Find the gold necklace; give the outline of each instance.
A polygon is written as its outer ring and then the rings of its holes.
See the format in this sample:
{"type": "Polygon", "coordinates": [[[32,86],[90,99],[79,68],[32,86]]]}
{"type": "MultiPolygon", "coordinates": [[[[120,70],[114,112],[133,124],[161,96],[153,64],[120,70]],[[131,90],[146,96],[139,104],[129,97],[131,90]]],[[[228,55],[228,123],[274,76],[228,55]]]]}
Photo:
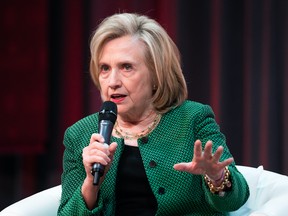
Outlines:
{"type": "Polygon", "coordinates": [[[154,130],[159,123],[161,119],[162,115],[160,114],[158,114],[150,125],[145,129],[140,132],[135,134],[127,132],[121,129],[117,121],[116,122],[114,129],[116,134],[121,137],[121,138],[130,140],[137,139],[141,138],[146,136],[154,130]],[[118,127],[119,129],[119,130],[117,129],[118,127]]]}

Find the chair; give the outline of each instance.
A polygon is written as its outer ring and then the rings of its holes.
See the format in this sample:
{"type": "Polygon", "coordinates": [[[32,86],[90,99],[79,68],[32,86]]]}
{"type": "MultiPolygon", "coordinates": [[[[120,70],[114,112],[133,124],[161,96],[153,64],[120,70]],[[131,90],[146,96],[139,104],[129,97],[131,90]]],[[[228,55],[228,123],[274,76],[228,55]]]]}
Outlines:
{"type": "MultiPolygon", "coordinates": [[[[238,164],[237,169],[243,174],[247,181],[250,189],[250,196],[246,203],[241,208],[236,211],[228,213],[231,216],[288,216],[288,177],[271,171],[264,170],[262,166],[256,168],[245,166],[239,166],[238,164]]],[[[17,202],[7,207],[0,212],[0,216],[56,216],[58,207],[60,202],[61,192],[61,185],[58,185],[35,194],[17,202]]]]}
{"type": "Polygon", "coordinates": [[[237,166],[238,170],[242,173],[246,180],[249,186],[250,192],[250,196],[246,203],[239,209],[234,212],[230,212],[229,216],[288,216],[288,207],[287,203],[288,197],[288,176],[269,171],[263,169],[263,165],[256,168],[244,166],[237,166]]]}
{"type": "Polygon", "coordinates": [[[61,185],[60,185],[53,187],[40,192],[21,200],[9,206],[0,212],[0,216],[56,216],[57,214],[57,210],[60,202],[61,192],[61,185]]]}

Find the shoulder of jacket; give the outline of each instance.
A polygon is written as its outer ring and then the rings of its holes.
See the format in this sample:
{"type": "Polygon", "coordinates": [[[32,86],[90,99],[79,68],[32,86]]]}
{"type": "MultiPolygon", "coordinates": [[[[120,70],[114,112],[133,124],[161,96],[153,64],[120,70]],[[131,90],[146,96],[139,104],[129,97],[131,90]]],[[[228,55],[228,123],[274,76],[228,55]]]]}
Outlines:
{"type": "Polygon", "coordinates": [[[211,109],[211,107],[209,105],[203,104],[199,102],[189,100],[185,100],[180,106],[176,107],[170,111],[174,112],[189,113],[196,113],[206,109],[211,109]]]}
{"type": "Polygon", "coordinates": [[[98,129],[98,113],[94,113],[90,115],[83,118],[76,122],[72,125],[67,128],[66,132],[69,131],[73,133],[80,133],[86,131],[97,131],[98,129]]]}

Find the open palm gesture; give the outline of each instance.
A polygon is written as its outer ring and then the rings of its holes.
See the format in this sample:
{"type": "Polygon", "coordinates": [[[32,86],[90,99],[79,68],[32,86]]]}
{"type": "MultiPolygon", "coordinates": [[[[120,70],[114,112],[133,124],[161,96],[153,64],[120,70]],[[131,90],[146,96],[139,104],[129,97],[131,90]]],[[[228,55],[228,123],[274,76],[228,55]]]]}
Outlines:
{"type": "Polygon", "coordinates": [[[174,165],[174,169],[180,171],[188,172],[192,174],[194,174],[201,175],[206,174],[213,180],[215,180],[221,178],[222,174],[223,174],[224,168],[233,162],[233,158],[229,158],[221,162],[220,161],[221,156],[223,152],[223,147],[219,146],[213,155],[212,148],[212,141],[208,141],[205,146],[203,152],[202,148],[202,144],[200,140],[196,140],[194,144],[194,156],[191,162],[185,163],[186,162],[176,164],[174,165]]]}

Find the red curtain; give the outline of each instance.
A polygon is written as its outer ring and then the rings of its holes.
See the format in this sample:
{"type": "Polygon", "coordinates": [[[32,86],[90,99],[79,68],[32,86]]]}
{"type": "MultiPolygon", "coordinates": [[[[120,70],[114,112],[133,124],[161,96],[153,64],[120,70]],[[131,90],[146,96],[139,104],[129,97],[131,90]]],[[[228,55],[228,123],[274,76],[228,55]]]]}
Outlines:
{"type": "Polygon", "coordinates": [[[32,153],[40,153],[44,151],[44,143],[47,138],[46,127],[47,120],[46,116],[48,111],[47,107],[48,87],[47,79],[48,71],[48,43],[47,31],[48,17],[46,11],[47,8],[46,1],[35,1],[17,1],[17,7],[15,7],[15,1],[2,1],[0,8],[0,25],[1,29],[0,52],[0,68],[2,76],[0,80],[1,89],[0,94],[0,114],[1,118],[0,131],[1,140],[0,143],[0,154],[19,153],[23,154],[32,153]]]}
{"type": "Polygon", "coordinates": [[[287,123],[287,84],[288,36],[287,32],[288,16],[288,2],[279,0],[249,1],[228,1],[215,0],[211,1],[179,2],[178,39],[179,45],[183,58],[183,69],[188,83],[190,98],[201,102],[210,104],[214,110],[218,121],[227,138],[227,143],[234,156],[236,163],[253,166],[264,165],[265,169],[276,171],[281,173],[288,174],[287,151],[288,142],[287,137],[288,130],[287,123]]]}
{"type": "Polygon", "coordinates": [[[49,104],[48,99],[49,94],[48,71],[48,24],[47,1],[29,0],[31,1],[1,1],[0,6],[0,26],[1,30],[0,51],[0,68],[1,74],[0,83],[1,87],[0,96],[0,114],[1,118],[0,131],[0,169],[1,167],[0,181],[1,185],[5,185],[1,191],[0,202],[0,208],[7,203],[12,202],[30,193],[35,190],[36,181],[35,176],[36,172],[36,156],[44,153],[47,149],[45,144],[48,137],[47,128],[49,104]]]}

